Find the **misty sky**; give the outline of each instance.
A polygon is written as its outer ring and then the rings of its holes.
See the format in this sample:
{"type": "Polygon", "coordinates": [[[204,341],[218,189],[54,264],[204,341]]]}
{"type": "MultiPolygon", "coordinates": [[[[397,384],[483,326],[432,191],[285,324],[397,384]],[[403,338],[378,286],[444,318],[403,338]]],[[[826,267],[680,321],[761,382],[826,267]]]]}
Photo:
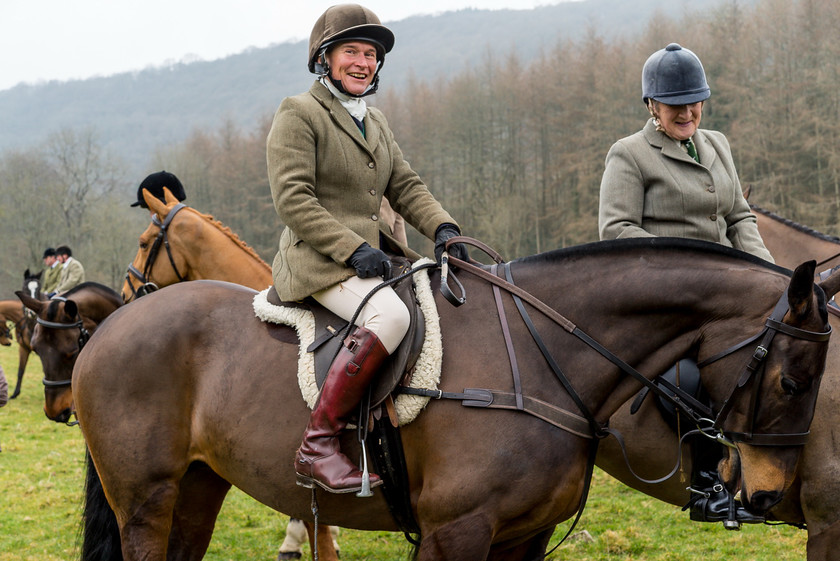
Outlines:
{"type": "MultiPolygon", "coordinates": [[[[306,39],[316,18],[328,7],[343,0],[147,0],[143,2],[123,0],[2,0],[0,8],[0,91],[22,82],[33,83],[49,80],[81,79],[141,69],[196,57],[205,60],[211,60],[240,52],[249,47],[264,47],[281,41],[306,39]]],[[[420,14],[432,14],[467,8],[496,9],[530,9],[567,0],[368,0],[362,4],[373,10],[384,23],[420,14]]]]}

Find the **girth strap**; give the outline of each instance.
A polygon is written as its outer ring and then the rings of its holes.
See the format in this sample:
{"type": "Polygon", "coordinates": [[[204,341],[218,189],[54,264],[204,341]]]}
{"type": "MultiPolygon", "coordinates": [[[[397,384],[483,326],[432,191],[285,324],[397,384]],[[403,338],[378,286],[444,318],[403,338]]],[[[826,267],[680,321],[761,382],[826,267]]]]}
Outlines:
{"type": "Polygon", "coordinates": [[[590,428],[590,424],[585,418],[538,399],[523,395],[518,396],[513,393],[479,388],[467,388],[462,392],[446,392],[438,390],[401,386],[395,390],[399,393],[439,399],[461,400],[463,406],[496,409],[518,410],[527,413],[561,429],[581,437],[590,439],[594,438],[590,428]],[[522,409],[517,406],[517,397],[522,399],[522,409]]]}

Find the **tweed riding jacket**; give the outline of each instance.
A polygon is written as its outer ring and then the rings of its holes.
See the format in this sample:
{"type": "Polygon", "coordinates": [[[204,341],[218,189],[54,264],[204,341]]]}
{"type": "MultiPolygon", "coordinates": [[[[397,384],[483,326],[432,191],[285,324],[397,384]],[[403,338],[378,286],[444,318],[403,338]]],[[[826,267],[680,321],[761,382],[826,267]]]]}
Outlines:
{"type": "Polygon", "coordinates": [[[657,129],[651,118],[642,130],[615,143],[606,155],[606,167],[600,187],[599,232],[601,240],[631,237],[662,236],[689,238],[715,242],[747,252],[769,261],[774,262],[758,232],[756,221],[743,194],[728,142],[721,132],[697,129],[693,138],[701,163],[696,162],[680,147],[679,143],[657,129]]]}
{"type": "Polygon", "coordinates": [[[410,257],[417,257],[413,252],[393,239],[389,227],[380,215],[380,202],[385,196],[395,211],[425,236],[434,239],[436,230],[443,223],[457,224],[441,206],[403,157],[383,114],[369,106],[364,121],[364,137],[348,112],[323,84],[316,81],[308,92],[284,99],[275,115],[267,140],[267,160],[270,186],[276,210],[285,227],[280,236],[278,251],[273,262],[273,280],[279,296],[285,301],[298,301],[355,275],[355,270],[345,263],[364,241],[376,248],[380,247],[380,234],[410,257]]]}

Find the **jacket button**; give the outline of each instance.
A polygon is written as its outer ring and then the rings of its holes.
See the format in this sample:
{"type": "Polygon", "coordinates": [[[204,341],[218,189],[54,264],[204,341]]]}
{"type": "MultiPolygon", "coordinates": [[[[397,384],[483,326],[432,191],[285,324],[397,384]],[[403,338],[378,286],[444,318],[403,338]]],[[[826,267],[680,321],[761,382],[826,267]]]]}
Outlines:
{"type": "Polygon", "coordinates": [[[376,194],[376,190],[374,189],[370,189],[369,192],[372,196],[375,196],[376,194]]]}
{"type": "Polygon", "coordinates": [[[717,215],[715,214],[713,214],[709,216],[709,219],[712,221],[716,221],[717,219],[717,215]]]}
{"type": "Polygon", "coordinates": [[[715,192],[715,187],[712,185],[713,186],[709,186],[707,189],[708,192],[713,193],[715,192]]]}
{"type": "Polygon", "coordinates": [[[371,215],[371,220],[374,221],[378,221],[379,218],[378,217],[376,214],[372,214],[374,215],[371,215]]]}
{"type": "Polygon", "coordinates": [[[376,166],[375,165],[374,162],[369,162],[368,165],[369,168],[372,169],[376,166]]]}

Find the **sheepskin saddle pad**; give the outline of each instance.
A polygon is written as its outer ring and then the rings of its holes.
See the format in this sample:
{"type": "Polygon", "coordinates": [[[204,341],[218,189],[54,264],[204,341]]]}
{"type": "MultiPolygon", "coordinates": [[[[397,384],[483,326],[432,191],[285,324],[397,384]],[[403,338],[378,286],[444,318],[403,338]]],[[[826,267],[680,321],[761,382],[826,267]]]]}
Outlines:
{"type": "MultiPolygon", "coordinates": [[[[399,383],[414,388],[437,390],[440,379],[442,356],[442,346],[439,317],[432,291],[427,269],[421,269],[395,285],[394,288],[412,312],[412,325],[402,344],[384,363],[372,387],[371,408],[391,399],[391,393],[399,383]]],[[[299,340],[298,379],[303,399],[311,409],[315,406],[320,389],[330,364],[347,333],[347,323],[310,299],[301,304],[281,302],[272,286],[254,296],[253,308],[257,317],[263,321],[290,326],[296,331],[299,340]]],[[[402,426],[414,420],[430,401],[429,397],[399,393],[393,402],[398,424],[402,426]]],[[[411,262],[393,262],[398,274],[409,271],[411,262]]],[[[415,261],[414,266],[432,263],[428,258],[415,261]]]]}

